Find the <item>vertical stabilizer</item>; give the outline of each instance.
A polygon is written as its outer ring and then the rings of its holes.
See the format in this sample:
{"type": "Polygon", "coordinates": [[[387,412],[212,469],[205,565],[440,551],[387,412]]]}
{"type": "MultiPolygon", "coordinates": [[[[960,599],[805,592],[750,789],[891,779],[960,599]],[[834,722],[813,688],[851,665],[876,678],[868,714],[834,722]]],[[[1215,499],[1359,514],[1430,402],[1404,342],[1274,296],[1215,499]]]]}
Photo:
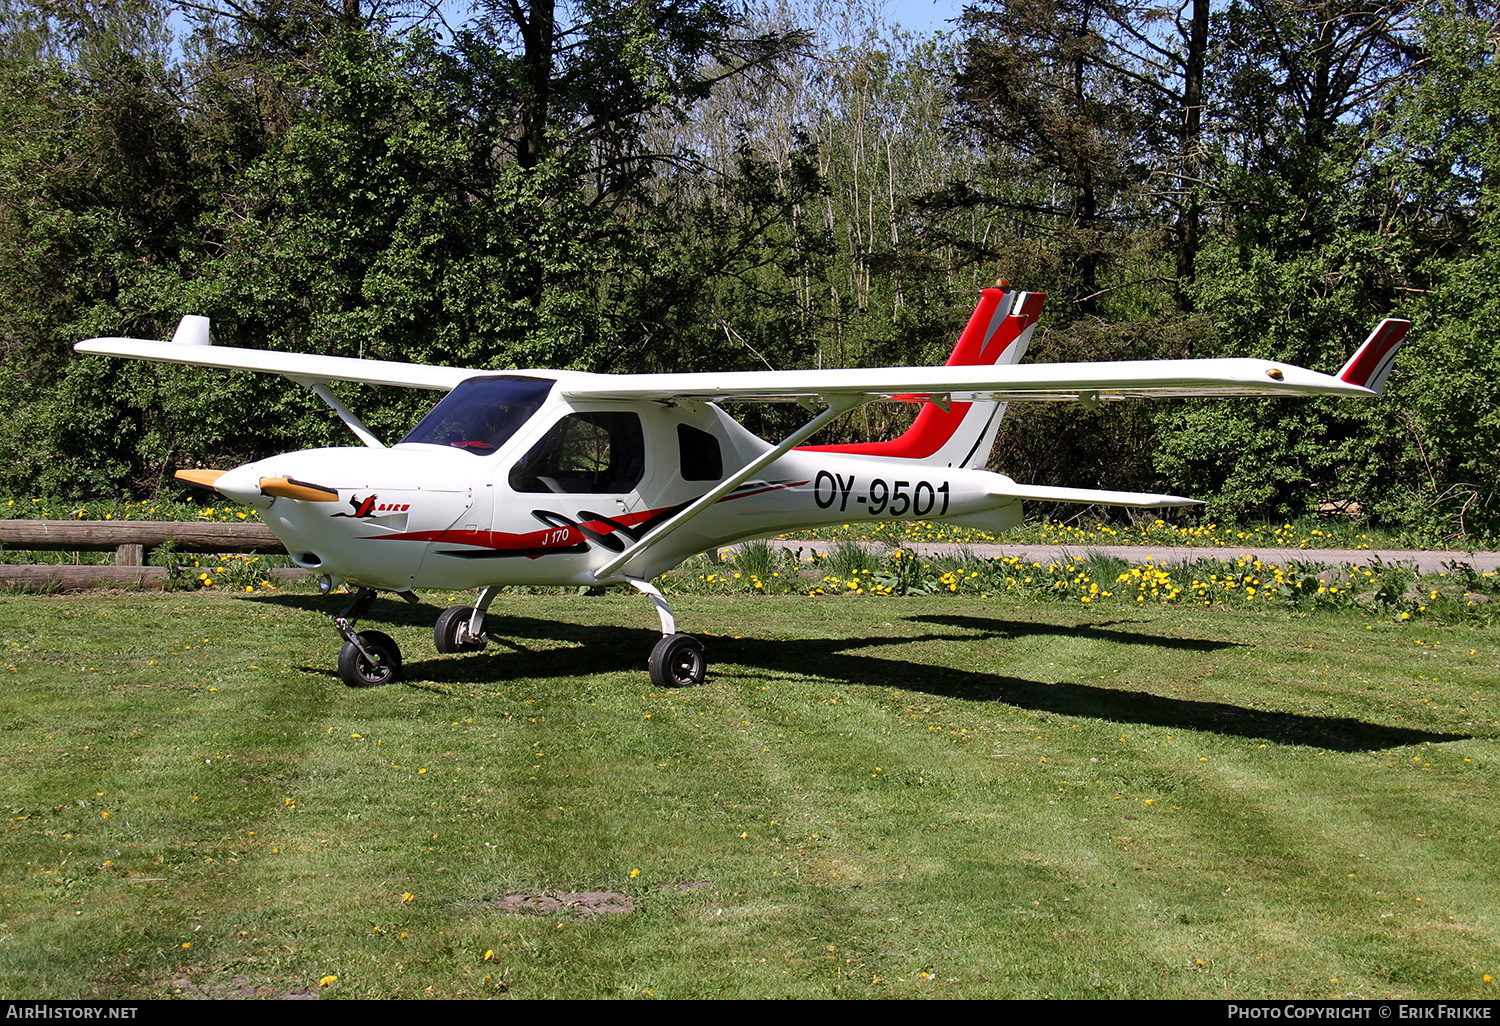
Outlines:
{"type": "MultiPolygon", "coordinates": [[[[933,400],[923,406],[911,427],[901,437],[883,442],[804,447],[808,450],[835,452],[909,459],[932,464],[984,470],[1007,404],[984,402],[942,404],[933,400]]],[[[979,303],[947,362],[947,366],[1015,364],[1022,358],[1028,346],[1045,298],[1043,294],[993,288],[983,290],[979,303]]]]}
{"type": "Polygon", "coordinates": [[[210,318],[199,315],[185,315],[181,319],[171,341],[176,344],[183,345],[199,345],[204,346],[211,345],[210,330],[210,318]]]}

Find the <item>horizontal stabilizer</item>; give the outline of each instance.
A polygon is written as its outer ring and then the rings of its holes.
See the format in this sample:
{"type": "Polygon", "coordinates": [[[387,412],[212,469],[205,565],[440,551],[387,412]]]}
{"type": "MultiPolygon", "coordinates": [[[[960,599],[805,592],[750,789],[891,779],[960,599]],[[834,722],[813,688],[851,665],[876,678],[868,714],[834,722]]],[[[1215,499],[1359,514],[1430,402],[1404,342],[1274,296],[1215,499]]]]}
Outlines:
{"type": "Polygon", "coordinates": [[[992,493],[998,497],[1005,496],[1037,501],[1095,504],[1143,508],[1153,508],[1203,504],[1201,500],[1172,495],[1015,484],[1011,483],[992,493]]]}

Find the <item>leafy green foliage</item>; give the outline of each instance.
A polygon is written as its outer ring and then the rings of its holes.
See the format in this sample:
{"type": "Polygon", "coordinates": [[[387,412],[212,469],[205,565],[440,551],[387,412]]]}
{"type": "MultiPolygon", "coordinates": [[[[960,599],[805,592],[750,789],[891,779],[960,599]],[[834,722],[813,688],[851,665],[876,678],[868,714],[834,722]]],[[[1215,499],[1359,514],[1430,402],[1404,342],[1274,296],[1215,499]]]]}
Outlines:
{"type": "MultiPolygon", "coordinates": [[[[37,172],[68,139],[11,151],[10,189],[57,222],[12,219],[7,238],[13,297],[46,278],[80,282],[75,297],[53,293],[51,320],[38,322],[36,301],[19,304],[33,319],[8,329],[18,364],[31,370],[7,395],[27,411],[0,436],[10,486],[69,495],[154,490],[172,465],[215,463],[344,439],[342,429],[317,402],[278,383],[210,375],[72,359],[65,346],[78,337],[108,333],[166,337],[178,311],[206,314],[220,344],[490,368],[635,366],[665,321],[695,322],[706,281],[732,271],[767,225],[756,205],[781,194],[760,188],[729,232],[687,234],[690,247],[653,245],[679,233],[670,213],[645,206],[639,189],[659,160],[634,142],[651,118],[700,98],[707,85],[689,72],[705,54],[744,61],[770,60],[786,42],[776,35],[731,43],[727,12],[709,2],[679,21],[629,5],[605,5],[565,36],[587,45],[559,50],[557,75],[581,60],[592,75],[552,91],[551,120],[525,162],[510,160],[514,94],[481,89],[484,68],[506,61],[498,39],[469,33],[458,48],[442,49],[430,35],[343,29],[321,38],[312,54],[285,53],[286,35],[257,59],[256,79],[274,79],[282,106],[270,113],[244,92],[242,57],[266,43],[261,23],[203,37],[206,112],[176,108],[164,83],[130,78],[103,91],[60,72],[49,91],[16,94],[16,113],[46,124],[60,105],[75,105],[81,127],[104,141],[72,177],[37,172]],[[41,331],[58,340],[51,350],[18,340],[41,331]],[[605,59],[618,45],[633,55],[623,68],[605,59]],[[594,144],[623,130],[612,156],[594,144]]],[[[426,399],[364,392],[361,398],[390,400],[368,419],[374,429],[398,437],[415,421],[426,399]]]]}
{"type": "MultiPolygon", "coordinates": [[[[1220,31],[1244,44],[1221,51],[1223,119],[1231,128],[1218,155],[1216,213],[1221,225],[1200,253],[1193,290],[1196,308],[1213,312],[1215,332],[1202,341],[1198,355],[1259,355],[1331,372],[1340,366],[1377,320],[1392,315],[1418,316],[1412,304],[1420,274],[1408,222],[1392,204],[1392,165],[1373,159],[1379,148],[1394,144],[1389,112],[1412,77],[1417,52],[1396,7],[1372,11],[1351,4],[1347,18],[1329,20],[1294,5],[1236,3],[1223,15],[1220,31]]],[[[1432,526],[1432,481],[1416,451],[1422,428],[1410,417],[1411,396],[1433,387],[1418,327],[1383,400],[1375,404],[1282,399],[1230,404],[1185,403],[1160,410],[1155,465],[1166,478],[1210,497],[1209,516],[1292,518],[1317,510],[1346,512],[1410,526],[1432,526]]]]}
{"type": "MultiPolygon", "coordinates": [[[[0,402],[0,488],[63,497],[155,493],[179,465],[223,465],[286,449],[347,442],[342,425],[314,398],[279,381],[77,358],[69,344],[92,335],[168,336],[181,312],[208,314],[221,344],[491,368],[570,367],[602,371],[921,364],[942,360],[972,307],[972,289],[1000,277],[1051,296],[1031,360],[1089,360],[1254,354],[1334,370],[1380,316],[1409,315],[1415,327],[1383,401],[1120,404],[1095,412],[1060,404],[1013,405],[993,464],[1037,483],[1184,492],[1208,499],[1212,518],[1289,517],[1330,509],[1448,535],[1493,529],[1500,483],[1494,172],[1497,86],[1491,25],[1462,6],[1240,0],[1148,14],[1115,4],[979,2],[968,11],[961,35],[918,39],[893,29],[872,2],[830,8],[789,0],[744,18],[719,0],[643,5],[615,0],[480,5],[449,39],[359,5],[259,2],[200,16],[180,51],[153,0],[87,5],[3,0],[0,38],[0,232],[0,402]]],[[[339,389],[382,437],[403,435],[430,398],[392,389],[339,389]]],[[[891,436],[909,424],[911,409],[871,406],[841,420],[822,441],[891,436]]],[[[749,411],[753,431],[783,433],[787,410],[749,411]]]]}

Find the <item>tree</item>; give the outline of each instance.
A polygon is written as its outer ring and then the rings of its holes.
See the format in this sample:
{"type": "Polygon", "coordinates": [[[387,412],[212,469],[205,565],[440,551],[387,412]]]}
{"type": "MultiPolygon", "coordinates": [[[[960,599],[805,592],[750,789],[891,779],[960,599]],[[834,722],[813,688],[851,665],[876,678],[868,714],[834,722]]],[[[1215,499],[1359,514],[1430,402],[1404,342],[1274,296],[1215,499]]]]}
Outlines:
{"type": "Polygon", "coordinates": [[[139,307],[164,279],[174,278],[185,247],[183,230],[200,212],[190,140],[171,98],[179,80],[166,58],[165,10],[151,2],[89,6],[13,7],[8,13],[0,54],[0,105],[10,129],[0,150],[0,330],[4,338],[5,397],[18,412],[4,427],[6,477],[27,487],[57,491],[87,485],[95,467],[108,466],[108,480],[137,477],[138,425],[129,418],[115,431],[103,415],[78,433],[93,436],[80,446],[46,445],[54,428],[96,412],[101,402],[79,402],[59,380],[73,369],[70,342],[139,323],[139,307]]]}
{"type": "MultiPolygon", "coordinates": [[[[1397,311],[1413,270],[1401,254],[1403,226],[1386,216],[1390,204],[1371,156],[1387,145],[1388,110],[1399,90],[1412,80],[1422,48],[1410,31],[1409,8],[1398,5],[1260,0],[1232,4],[1215,24],[1222,40],[1209,75],[1221,88],[1209,101],[1214,128],[1214,236],[1200,252],[1193,292],[1198,308],[1213,312],[1215,332],[1202,341],[1202,355],[1262,355],[1324,370],[1335,370],[1377,319],[1397,311]]],[[[1392,509],[1377,498],[1395,489],[1401,476],[1398,384],[1380,405],[1266,400],[1249,409],[1187,402],[1163,411],[1157,467],[1178,486],[1217,496],[1209,509],[1213,516],[1296,516],[1318,508],[1392,509]]]]}
{"type": "Polygon", "coordinates": [[[1398,483],[1371,502],[1373,512],[1388,520],[1417,524],[1448,534],[1495,530],[1500,512],[1500,380],[1500,307],[1493,285],[1500,270],[1500,134],[1492,115],[1500,106],[1496,9],[1447,1],[1422,8],[1415,36],[1423,52],[1422,72],[1397,86],[1372,161],[1371,187],[1382,203],[1381,243],[1409,273],[1401,293],[1408,297],[1413,321],[1411,352],[1402,362],[1393,398],[1399,406],[1396,434],[1402,444],[1398,483]]]}
{"type": "MultiPolygon", "coordinates": [[[[1060,0],[1039,5],[992,0],[966,8],[963,62],[956,84],[954,129],[959,139],[973,141],[989,159],[982,173],[932,198],[933,207],[985,209],[997,222],[972,253],[1009,279],[1051,297],[1029,358],[1040,361],[1158,358],[1186,355],[1205,326],[1181,297],[1196,251],[1196,184],[1186,181],[1198,129],[1187,111],[1202,83],[1195,75],[1202,52],[1197,17],[1170,21],[1181,38],[1156,27],[1156,15],[1108,0],[1060,0]],[[1176,259],[1171,244],[1176,219],[1176,259]]],[[[1135,405],[1096,414],[1075,406],[1018,407],[1008,416],[997,444],[997,459],[1007,472],[1050,483],[1123,488],[1161,488],[1150,462],[1155,422],[1135,405]]]]}
{"type": "Polygon", "coordinates": [[[995,159],[994,179],[1019,183],[1014,188],[970,199],[1012,211],[1025,232],[1038,234],[1068,267],[1069,283],[1082,315],[1100,311],[1101,277],[1120,245],[1117,233],[1128,228],[1135,202],[1131,195],[1145,183],[1148,167],[1140,157],[1142,126],[1126,99],[1130,81],[1113,66],[1103,28],[1112,8],[1095,0],[1051,0],[1042,4],[998,1],[967,8],[964,67],[957,81],[958,125],[981,140],[995,159]]]}
{"type": "MultiPolygon", "coordinates": [[[[26,431],[12,433],[12,450],[35,448],[37,438],[68,459],[50,461],[46,487],[59,492],[150,486],[170,459],[217,463],[339,437],[338,429],[313,399],[250,380],[236,381],[234,404],[164,369],[101,370],[68,354],[67,343],[90,334],[166,335],[182,310],[210,315],[220,343],[496,367],[524,366],[627,367],[639,360],[662,322],[697,302],[731,250],[691,253],[655,244],[674,231],[674,213],[654,206],[644,184],[683,156],[648,149],[650,127],[682,116],[718,81],[775,58],[792,36],[744,34],[724,5],[710,0],[663,7],[616,2],[496,4],[450,47],[422,30],[401,30],[374,8],[266,1],[227,5],[231,18],[203,5],[183,84],[163,73],[126,74],[141,58],[125,43],[107,49],[113,85],[104,88],[59,64],[66,90],[52,96],[14,95],[49,126],[40,149],[16,139],[5,147],[11,200],[0,212],[13,297],[47,280],[57,312],[46,325],[52,348],[27,346],[35,366],[26,431]],[[75,414],[110,406],[119,410],[107,438],[75,414]],[[96,152],[65,171],[44,164],[78,152],[80,131],[96,152]],[[86,118],[57,118],[63,103],[79,104],[86,118]],[[58,295],[57,284],[74,282],[76,295],[58,295]]],[[[400,435],[421,401],[406,395],[372,416],[373,426],[400,435]]],[[[38,468],[29,456],[6,464],[30,480],[38,468]]]]}

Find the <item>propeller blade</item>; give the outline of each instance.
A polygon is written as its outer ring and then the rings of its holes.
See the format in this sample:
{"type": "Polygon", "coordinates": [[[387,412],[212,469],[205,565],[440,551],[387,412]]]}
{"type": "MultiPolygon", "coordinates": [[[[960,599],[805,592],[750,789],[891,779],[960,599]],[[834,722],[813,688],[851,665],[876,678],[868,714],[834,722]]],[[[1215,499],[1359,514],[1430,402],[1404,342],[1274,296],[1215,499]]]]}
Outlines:
{"type": "Polygon", "coordinates": [[[289,498],[303,501],[324,502],[336,502],[340,498],[336,490],[317,485],[288,478],[274,477],[262,477],[259,482],[261,493],[268,496],[289,498]]]}
{"type": "Polygon", "coordinates": [[[197,469],[193,470],[180,470],[174,473],[174,478],[195,486],[212,489],[218,479],[224,475],[227,471],[207,469],[197,469]]]}

